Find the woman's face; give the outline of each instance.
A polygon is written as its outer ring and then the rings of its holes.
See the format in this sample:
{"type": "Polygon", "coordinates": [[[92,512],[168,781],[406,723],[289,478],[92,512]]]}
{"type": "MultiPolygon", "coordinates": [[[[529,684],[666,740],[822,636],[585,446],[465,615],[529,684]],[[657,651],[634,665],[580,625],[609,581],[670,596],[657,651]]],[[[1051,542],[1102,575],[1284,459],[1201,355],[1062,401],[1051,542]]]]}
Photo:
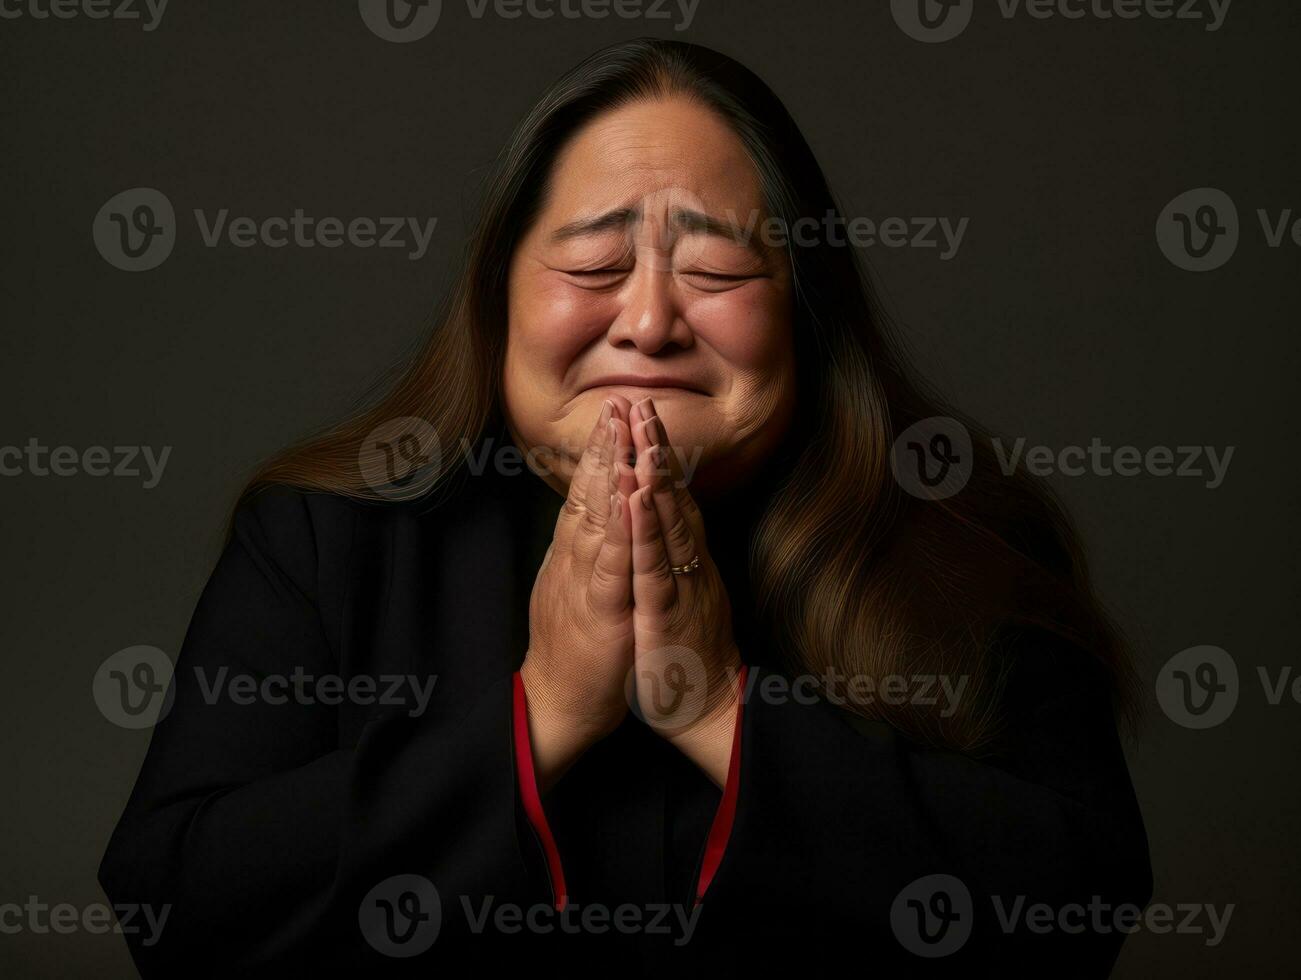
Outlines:
{"type": "Polygon", "coordinates": [[[740,141],[720,117],[688,100],[643,100],[603,114],[578,131],[557,157],[539,218],[517,246],[509,273],[509,329],[503,381],[508,424],[521,449],[546,449],[547,482],[564,491],[605,399],[615,392],[635,403],[651,395],[696,494],[715,495],[742,480],[777,446],[789,424],[795,399],[790,276],[784,256],[763,246],[764,212],[758,177],[740,141]]]}

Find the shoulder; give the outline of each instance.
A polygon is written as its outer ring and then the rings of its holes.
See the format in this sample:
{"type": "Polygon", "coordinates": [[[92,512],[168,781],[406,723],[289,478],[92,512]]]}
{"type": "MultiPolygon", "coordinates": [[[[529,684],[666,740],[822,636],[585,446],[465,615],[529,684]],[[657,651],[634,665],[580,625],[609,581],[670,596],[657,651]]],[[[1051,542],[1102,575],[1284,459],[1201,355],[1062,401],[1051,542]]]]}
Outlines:
{"type": "Polygon", "coordinates": [[[322,579],[346,570],[361,516],[362,504],[343,495],[302,490],[287,485],[269,484],[246,493],[237,503],[231,519],[225,552],[239,560],[248,559],[267,579],[292,586],[293,590],[315,599],[322,592],[322,579]]]}
{"type": "Polygon", "coordinates": [[[359,555],[370,565],[404,541],[436,541],[449,526],[473,521],[479,511],[500,509],[497,488],[480,481],[472,486],[455,475],[425,496],[409,501],[360,499],[342,494],[302,489],[282,484],[268,484],[244,495],[235,507],[230,527],[230,544],[269,558],[302,587],[327,575],[343,575],[359,555]]]}

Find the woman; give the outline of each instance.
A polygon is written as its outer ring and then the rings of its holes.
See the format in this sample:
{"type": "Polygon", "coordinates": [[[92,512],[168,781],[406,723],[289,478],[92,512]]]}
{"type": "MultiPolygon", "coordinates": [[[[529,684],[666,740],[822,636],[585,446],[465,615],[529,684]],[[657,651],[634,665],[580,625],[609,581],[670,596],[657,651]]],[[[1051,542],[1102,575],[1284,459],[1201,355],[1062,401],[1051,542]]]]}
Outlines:
{"type": "Polygon", "coordinates": [[[1123,652],[1093,599],[1071,529],[1041,488],[1003,474],[979,444],[960,492],[905,493],[892,476],[891,446],[906,429],[948,412],[915,381],[888,340],[853,252],[830,239],[774,235],[839,212],[809,147],[776,96],[736,61],[692,45],[640,39],[599,52],[551,87],[518,130],[491,185],[462,279],[430,341],[378,405],[266,465],[239,502],[227,547],[200,602],[177,664],[173,698],[100,872],[112,899],[172,906],[161,940],[132,950],[144,974],[375,971],[502,963],[567,975],[611,971],[728,975],[822,963],[836,946],[888,969],[1105,976],[1124,936],[1101,918],[1078,930],[1064,909],[1146,902],[1151,886],[1146,841],[1113,721],[1128,678],[1123,652]],[[1053,908],[1061,927],[1030,927],[1020,909],[1053,908]],[[244,675],[258,697],[225,696],[244,675]]]}

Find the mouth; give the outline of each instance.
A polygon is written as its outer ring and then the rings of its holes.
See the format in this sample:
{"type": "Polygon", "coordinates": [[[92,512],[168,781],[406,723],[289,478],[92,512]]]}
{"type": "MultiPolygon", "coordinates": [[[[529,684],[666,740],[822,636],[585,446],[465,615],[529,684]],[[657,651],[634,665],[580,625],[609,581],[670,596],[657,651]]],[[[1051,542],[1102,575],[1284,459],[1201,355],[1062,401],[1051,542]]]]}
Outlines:
{"type": "Polygon", "coordinates": [[[585,386],[583,390],[588,390],[607,387],[617,387],[663,391],[671,391],[676,390],[699,394],[709,394],[699,383],[681,377],[662,375],[628,375],[601,376],[585,386]]]}

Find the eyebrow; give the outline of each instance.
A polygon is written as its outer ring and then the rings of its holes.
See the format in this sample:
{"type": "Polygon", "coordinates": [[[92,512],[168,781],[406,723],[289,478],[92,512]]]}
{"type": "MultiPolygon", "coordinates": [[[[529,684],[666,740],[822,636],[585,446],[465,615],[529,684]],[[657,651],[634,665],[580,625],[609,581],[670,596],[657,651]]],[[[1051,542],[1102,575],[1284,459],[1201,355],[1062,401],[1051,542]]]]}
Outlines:
{"type": "Polygon", "coordinates": [[[618,208],[593,218],[576,220],[561,226],[550,235],[552,241],[559,242],[612,230],[620,230],[634,223],[640,216],[640,209],[626,208],[618,208]]]}
{"type": "MultiPolygon", "coordinates": [[[[559,227],[550,235],[552,242],[562,242],[578,237],[604,233],[613,230],[622,230],[633,225],[641,219],[641,210],[637,208],[617,208],[592,218],[573,221],[559,227]]],[[[671,223],[675,227],[686,232],[700,233],[723,238],[752,249],[754,245],[744,230],[696,210],[676,208],[670,212],[671,223]]]]}

